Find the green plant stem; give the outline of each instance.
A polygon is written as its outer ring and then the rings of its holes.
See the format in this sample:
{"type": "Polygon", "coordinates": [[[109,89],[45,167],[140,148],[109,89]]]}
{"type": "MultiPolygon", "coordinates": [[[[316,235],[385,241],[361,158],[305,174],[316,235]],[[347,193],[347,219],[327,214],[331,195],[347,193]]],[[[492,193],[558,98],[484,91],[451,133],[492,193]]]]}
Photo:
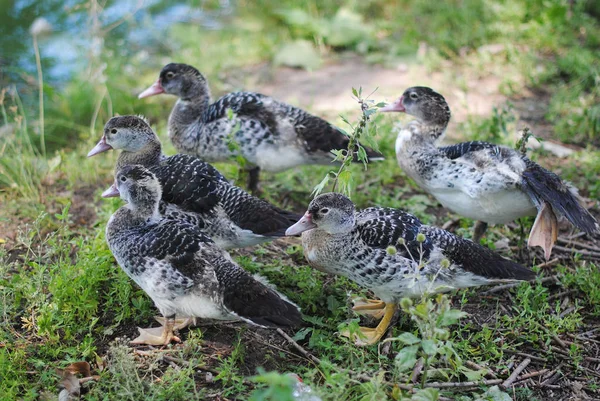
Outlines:
{"type": "MultiPolygon", "coordinates": [[[[339,176],[343,171],[346,168],[351,164],[354,153],[354,148],[363,131],[366,126],[366,122],[368,118],[365,114],[363,109],[363,113],[360,122],[354,133],[350,136],[346,154],[338,171],[335,175],[334,181],[332,187],[332,192],[335,192],[337,185],[339,176]]],[[[361,104],[362,106],[362,101],[359,101],[361,104]]]]}
{"type": "Polygon", "coordinates": [[[33,35],[33,43],[36,60],[36,64],[38,77],[39,95],[39,118],[40,140],[42,154],[45,158],[46,154],[44,123],[44,102],[43,77],[40,54],[37,39],[37,35],[33,35]]]}

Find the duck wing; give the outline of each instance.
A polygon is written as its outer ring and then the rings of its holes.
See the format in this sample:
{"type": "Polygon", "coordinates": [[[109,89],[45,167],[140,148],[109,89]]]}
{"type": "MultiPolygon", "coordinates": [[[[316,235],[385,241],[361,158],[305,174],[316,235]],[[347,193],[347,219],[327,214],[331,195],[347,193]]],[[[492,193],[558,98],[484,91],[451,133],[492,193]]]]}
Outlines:
{"type": "Polygon", "coordinates": [[[208,124],[226,117],[229,109],[238,116],[251,118],[263,122],[268,127],[271,132],[277,132],[277,122],[275,113],[267,105],[273,102],[272,98],[258,93],[250,92],[232,92],[222,97],[208,107],[203,116],[203,123],[208,124]]]}
{"type": "Polygon", "coordinates": [[[249,274],[238,266],[222,252],[211,252],[210,256],[205,254],[214,268],[216,276],[223,294],[223,305],[239,316],[261,326],[272,327],[290,327],[302,325],[302,317],[298,307],[279,293],[249,274]]]}
{"type": "Polygon", "coordinates": [[[249,230],[256,234],[268,236],[285,236],[285,232],[289,227],[297,222],[302,216],[299,214],[283,210],[259,198],[252,196],[240,188],[228,183],[220,183],[219,190],[220,203],[226,213],[233,222],[241,228],[249,230]]]}
{"type": "MultiPolygon", "coordinates": [[[[347,149],[349,142],[349,138],[336,127],[320,117],[315,116],[299,108],[283,103],[279,103],[281,109],[281,113],[291,120],[299,139],[303,141],[308,152],[315,152],[319,151],[328,153],[332,150],[347,149]]],[[[382,154],[368,147],[364,147],[369,161],[383,160],[384,158],[382,154]]],[[[355,147],[355,152],[359,149],[355,147]]],[[[358,158],[353,161],[358,162],[358,158]]]]}
{"type": "Polygon", "coordinates": [[[186,210],[199,213],[206,213],[216,206],[219,202],[218,188],[220,184],[227,181],[216,169],[209,164],[193,156],[181,154],[178,154],[173,156],[166,158],[159,164],[152,169],[161,183],[163,191],[162,198],[164,201],[178,205],[186,210]]]}
{"type": "Polygon", "coordinates": [[[437,148],[438,151],[444,154],[448,158],[452,160],[459,158],[469,153],[478,151],[483,150],[488,150],[492,152],[492,154],[500,154],[501,147],[497,145],[485,142],[479,141],[471,141],[437,148]]]}
{"type": "Polygon", "coordinates": [[[401,255],[417,261],[421,258],[427,258],[432,249],[432,244],[430,240],[426,239],[422,244],[417,241],[417,236],[422,225],[419,219],[412,215],[397,209],[387,208],[372,207],[362,210],[356,214],[356,230],[361,240],[369,246],[377,248],[386,249],[390,246],[394,246],[401,255]]]}
{"type": "Polygon", "coordinates": [[[535,278],[535,273],[530,269],[503,257],[487,248],[473,242],[457,236],[440,228],[429,226],[422,226],[420,230],[432,243],[435,249],[439,249],[442,253],[452,264],[476,275],[490,279],[511,280],[530,280],[535,278]]]}

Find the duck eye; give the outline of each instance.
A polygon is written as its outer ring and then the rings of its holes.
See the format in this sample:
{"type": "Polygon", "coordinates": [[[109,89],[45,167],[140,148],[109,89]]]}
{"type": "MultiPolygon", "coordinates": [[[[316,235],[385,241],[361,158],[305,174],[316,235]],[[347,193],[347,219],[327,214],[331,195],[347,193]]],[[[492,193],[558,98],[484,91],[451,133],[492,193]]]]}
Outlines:
{"type": "Polygon", "coordinates": [[[165,76],[166,76],[167,79],[171,79],[176,75],[172,72],[167,72],[165,76]]]}
{"type": "Polygon", "coordinates": [[[112,128],[114,129],[110,129],[112,130],[110,131],[112,134],[116,134],[117,133],[117,129],[116,128],[112,128]]]}
{"type": "Polygon", "coordinates": [[[127,180],[127,178],[125,176],[121,176],[120,179],[121,182],[126,182],[127,180]]]}
{"type": "Polygon", "coordinates": [[[322,214],[326,214],[329,213],[329,209],[327,208],[323,208],[318,211],[322,214]]]}
{"type": "Polygon", "coordinates": [[[411,99],[416,100],[418,97],[418,95],[414,92],[413,92],[409,95],[411,99]]]}

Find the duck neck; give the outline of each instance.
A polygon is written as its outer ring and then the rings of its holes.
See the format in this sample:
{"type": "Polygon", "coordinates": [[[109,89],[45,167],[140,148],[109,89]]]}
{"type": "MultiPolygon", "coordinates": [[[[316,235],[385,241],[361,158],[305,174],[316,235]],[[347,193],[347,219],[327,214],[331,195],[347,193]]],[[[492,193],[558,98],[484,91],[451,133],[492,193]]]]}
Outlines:
{"type": "Polygon", "coordinates": [[[416,120],[409,123],[400,130],[397,137],[395,145],[396,154],[399,155],[407,153],[407,156],[411,156],[415,151],[422,152],[436,152],[436,147],[435,143],[444,133],[447,125],[437,125],[425,124],[416,120]]]}
{"type": "Polygon", "coordinates": [[[124,166],[137,164],[149,168],[159,163],[162,157],[162,152],[161,145],[158,139],[153,139],[146,144],[141,150],[134,152],[123,150],[119,156],[116,167],[117,171],[124,166]]]}
{"type": "Polygon", "coordinates": [[[184,144],[190,143],[190,139],[198,136],[198,129],[189,129],[194,126],[200,126],[203,121],[204,115],[210,105],[211,99],[211,93],[207,83],[199,80],[195,82],[193,87],[185,93],[187,94],[178,99],[170,115],[168,124],[169,128],[169,136],[178,150],[185,151],[184,144]]]}
{"type": "Polygon", "coordinates": [[[154,202],[149,199],[145,199],[144,201],[140,202],[136,202],[136,204],[131,206],[133,216],[132,220],[140,224],[143,224],[154,221],[158,221],[160,219],[159,206],[159,202],[154,200],[154,202]]]}

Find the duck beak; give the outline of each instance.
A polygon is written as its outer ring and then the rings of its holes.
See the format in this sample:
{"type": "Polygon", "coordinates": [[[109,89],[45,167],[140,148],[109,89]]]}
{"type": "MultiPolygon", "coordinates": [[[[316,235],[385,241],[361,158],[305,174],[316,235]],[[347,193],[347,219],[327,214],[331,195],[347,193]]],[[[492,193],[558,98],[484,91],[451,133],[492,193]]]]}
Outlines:
{"type": "Polygon", "coordinates": [[[139,100],[140,99],[160,94],[165,93],[165,91],[160,82],[160,77],[155,83],[138,95],[139,100]]]}
{"type": "Polygon", "coordinates": [[[312,220],[312,215],[307,211],[302,218],[296,223],[287,229],[285,233],[286,236],[293,236],[301,234],[303,232],[316,228],[317,226],[312,220]]]}
{"type": "Polygon", "coordinates": [[[87,155],[87,157],[91,157],[97,154],[113,149],[106,141],[106,137],[104,134],[101,139],[98,143],[87,155]]]}
{"type": "Polygon", "coordinates": [[[103,192],[101,196],[104,198],[116,197],[120,196],[120,193],[116,185],[116,183],[115,181],[108,189],[103,192]]]}
{"type": "Polygon", "coordinates": [[[403,104],[403,96],[401,96],[396,102],[387,104],[387,105],[383,107],[378,109],[379,112],[406,112],[406,110],[403,104]]]}

